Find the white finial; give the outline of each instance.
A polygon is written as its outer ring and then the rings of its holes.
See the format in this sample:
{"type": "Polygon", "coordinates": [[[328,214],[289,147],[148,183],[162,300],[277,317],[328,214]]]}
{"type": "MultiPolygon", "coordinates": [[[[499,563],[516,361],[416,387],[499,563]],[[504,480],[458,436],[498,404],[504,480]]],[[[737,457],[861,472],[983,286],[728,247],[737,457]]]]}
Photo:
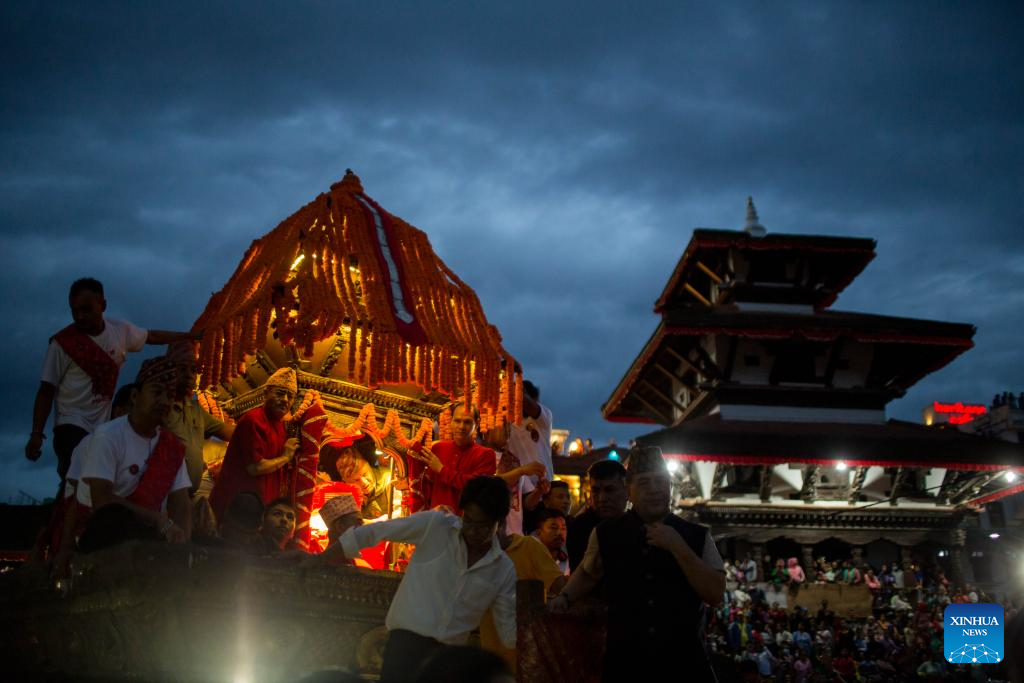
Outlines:
{"type": "Polygon", "coordinates": [[[752,197],[748,196],[746,218],[745,231],[753,237],[764,237],[766,234],[766,228],[760,224],[758,216],[752,197]]]}

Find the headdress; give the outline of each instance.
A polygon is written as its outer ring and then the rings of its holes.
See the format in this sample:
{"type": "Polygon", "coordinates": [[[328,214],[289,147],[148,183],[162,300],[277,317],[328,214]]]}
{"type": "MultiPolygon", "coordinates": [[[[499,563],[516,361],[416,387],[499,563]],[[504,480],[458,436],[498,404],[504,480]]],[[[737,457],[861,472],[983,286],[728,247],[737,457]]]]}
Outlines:
{"type": "Polygon", "coordinates": [[[319,513],[323,521],[328,527],[334,522],[345,515],[360,512],[354,497],[351,493],[341,493],[328,499],[320,509],[319,513]]]}
{"type": "Polygon", "coordinates": [[[165,385],[168,389],[172,389],[176,386],[178,379],[178,369],[177,364],[165,356],[145,360],[139,370],[134,383],[138,389],[148,383],[159,383],[165,385]]]}
{"type": "Polygon", "coordinates": [[[265,383],[265,387],[280,387],[289,391],[293,394],[297,394],[297,375],[293,368],[288,367],[279,369],[270,376],[265,383]]]}
{"type": "Polygon", "coordinates": [[[667,467],[660,448],[648,446],[638,446],[631,449],[627,455],[626,470],[629,475],[635,475],[653,472],[668,472],[667,467]]]}

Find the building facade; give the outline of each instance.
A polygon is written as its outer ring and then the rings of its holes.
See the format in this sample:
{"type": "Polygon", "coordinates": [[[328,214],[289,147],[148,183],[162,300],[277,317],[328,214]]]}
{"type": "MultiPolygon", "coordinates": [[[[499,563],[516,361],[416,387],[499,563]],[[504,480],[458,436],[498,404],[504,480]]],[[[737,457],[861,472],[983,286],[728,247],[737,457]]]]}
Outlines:
{"type": "Polygon", "coordinates": [[[1024,446],[951,428],[936,428],[887,418],[886,406],[926,375],[937,371],[973,346],[973,325],[848,312],[831,308],[837,297],[875,257],[875,241],[863,238],[770,234],[760,225],[751,200],[744,231],[697,229],[654,307],[661,321],[602,408],[606,420],[658,424],[661,429],[637,438],[639,444],[658,446],[675,467],[677,506],[711,528],[726,554],[799,558],[807,570],[815,556],[843,556],[876,564],[940,561],[954,577],[971,580],[965,530],[978,523],[979,508],[1013,492],[1005,474],[1024,463],[1024,446]]]}

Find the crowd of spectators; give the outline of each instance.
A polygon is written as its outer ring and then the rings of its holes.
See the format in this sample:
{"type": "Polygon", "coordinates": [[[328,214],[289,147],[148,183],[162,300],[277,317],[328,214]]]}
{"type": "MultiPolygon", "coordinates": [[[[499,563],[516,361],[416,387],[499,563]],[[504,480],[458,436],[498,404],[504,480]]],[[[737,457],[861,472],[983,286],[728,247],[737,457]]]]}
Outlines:
{"type": "Polygon", "coordinates": [[[954,585],[937,565],[925,570],[917,562],[904,569],[897,563],[855,566],[853,559],[837,560],[816,559],[812,571],[806,571],[794,557],[759,563],[749,556],[740,561],[726,561],[727,585],[724,603],[707,614],[707,647],[717,670],[730,679],[733,671],[743,680],[789,681],[795,683],[838,682],[1008,680],[1003,664],[980,667],[948,663],[943,655],[944,608],[952,602],[999,602],[1004,605],[1007,624],[1016,616],[1020,608],[1011,602],[997,600],[972,585],[954,585]],[[815,611],[797,600],[801,584],[806,583],[864,585],[871,600],[870,614],[858,617],[838,615],[825,599],[815,611]]]}

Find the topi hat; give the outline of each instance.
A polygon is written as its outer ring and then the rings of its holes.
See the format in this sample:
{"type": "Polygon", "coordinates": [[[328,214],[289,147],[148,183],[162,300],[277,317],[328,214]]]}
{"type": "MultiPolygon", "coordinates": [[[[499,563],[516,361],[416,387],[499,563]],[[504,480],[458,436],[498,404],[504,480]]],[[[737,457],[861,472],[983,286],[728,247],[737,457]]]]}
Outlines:
{"type": "Polygon", "coordinates": [[[627,474],[632,475],[636,475],[651,472],[668,472],[667,467],[660,448],[653,446],[636,446],[628,451],[626,466],[627,474]]]}
{"type": "Polygon", "coordinates": [[[272,374],[267,380],[265,384],[266,388],[275,387],[280,387],[289,391],[293,394],[297,394],[297,374],[293,368],[288,367],[279,369],[272,374]]]}
{"type": "Polygon", "coordinates": [[[351,493],[341,493],[332,497],[326,501],[319,511],[321,518],[328,527],[334,522],[345,515],[360,512],[354,497],[351,493]]]}
{"type": "Polygon", "coordinates": [[[157,383],[162,384],[169,388],[175,387],[178,380],[178,364],[164,356],[161,357],[146,359],[140,368],[135,380],[137,389],[148,383],[157,383]]]}

